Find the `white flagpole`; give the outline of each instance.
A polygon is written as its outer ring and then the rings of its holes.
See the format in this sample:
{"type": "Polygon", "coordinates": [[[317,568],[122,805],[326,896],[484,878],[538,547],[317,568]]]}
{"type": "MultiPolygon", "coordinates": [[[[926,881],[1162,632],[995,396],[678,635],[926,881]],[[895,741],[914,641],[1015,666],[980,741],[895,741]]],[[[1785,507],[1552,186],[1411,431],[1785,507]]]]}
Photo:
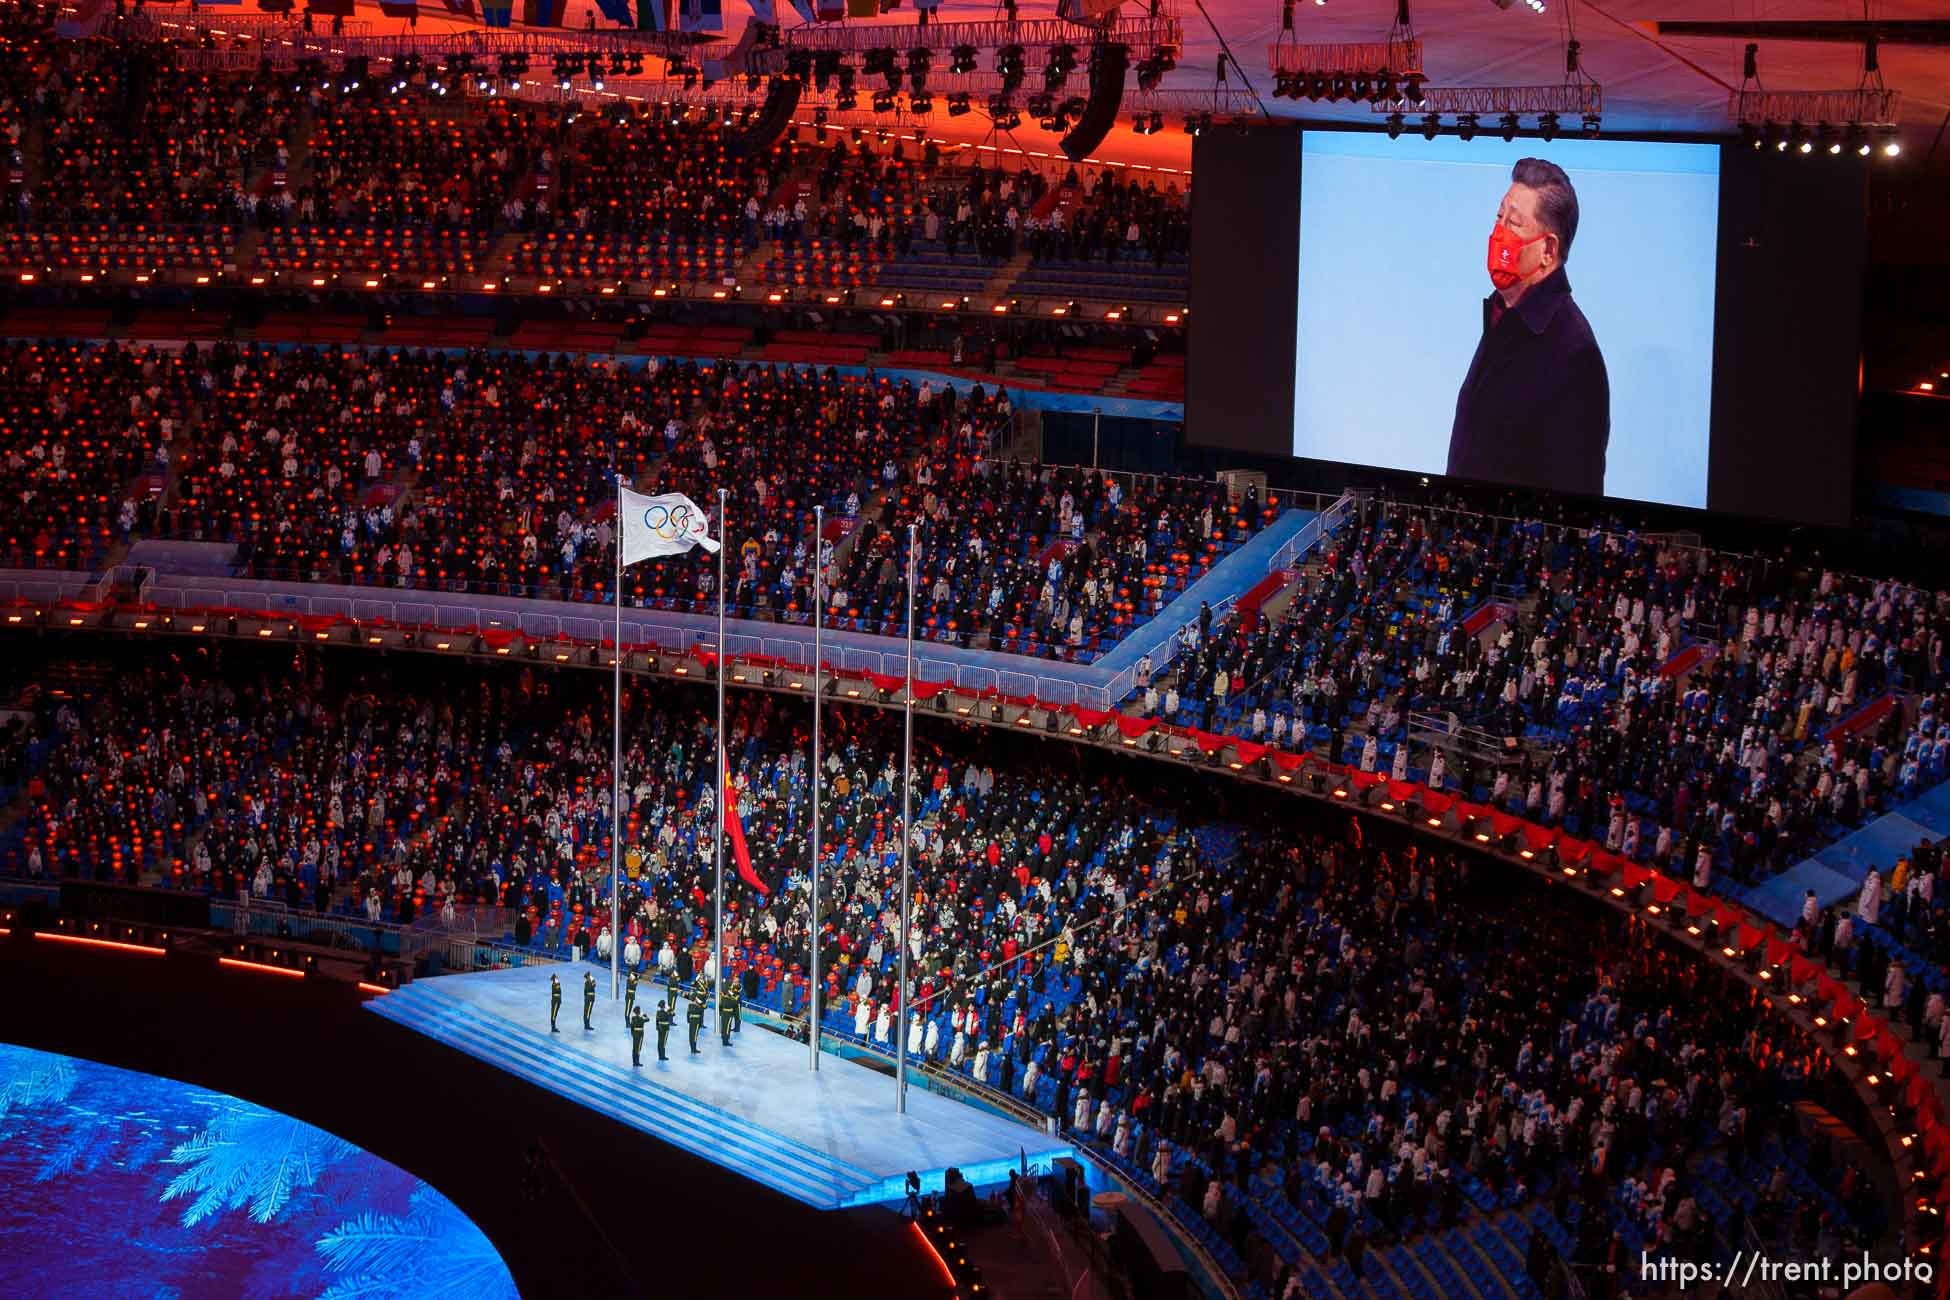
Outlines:
{"type": "Polygon", "coordinates": [[[899,1044],[897,1050],[897,1113],[906,1113],[906,1022],[911,1015],[908,997],[912,922],[910,896],[911,806],[911,759],[913,724],[914,636],[917,528],[910,523],[908,541],[904,711],[905,729],[901,776],[902,803],[901,820],[901,853],[899,988],[899,1044]]]}
{"type": "Polygon", "coordinates": [[[621,629],[624,522],[623,513],[623,477],[618,473],[615,481],[617,500],[615,540],[616,558],[614,600],[615,608],[613,708],[614,730],[612,760],[612,843],[611,992],[613,1001],[620,997],[620,953],[622,946],[620,931],[620,863],[623,852],[624,823],[621,808],[621,710],[622,670],[621,629]]]}
{"type": "Polygon", "coordinates": [[[725,694],[728,669],[725,642],[725,557],[730,538],[726,522],[728,491],[720,487],[718,517],[720,540],[718,555],[717,692],[718,797],[714,838],[716,866],[715,916],[713,931],[713,971],[714,1023],[722,1034],[722,1000],[726,977],[723,954],[724,902],[724,850],[728,787],[728,744],[725,728],[725,694]]]}
{"type": "Polygon", "coordinates": [[[811,798],[811,856],[809,994],[808,1025],[810,1068],[815,1071],[819,1069],[820,995],[819,943],[820,939],[819,899],[820,829],[822,639],[824,593],[823,570],[823,505],[816,505],[813,556],[813,593],[814,639],[811,798]]]}

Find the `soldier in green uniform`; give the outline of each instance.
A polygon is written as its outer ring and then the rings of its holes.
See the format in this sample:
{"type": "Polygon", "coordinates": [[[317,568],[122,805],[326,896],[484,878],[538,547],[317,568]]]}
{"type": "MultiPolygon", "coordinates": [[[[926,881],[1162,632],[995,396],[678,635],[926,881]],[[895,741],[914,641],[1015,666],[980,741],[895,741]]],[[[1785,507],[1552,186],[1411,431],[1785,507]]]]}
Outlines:
{"type": "Polygon", "coordinates": [[[738,983],[734,980],[727,985],[726,991],[729,1002],[731,1031],[735,1033],[742,1031],[742,994],[738,983]]]}
{"type": "Polygon", "coordinates": [[[562,991],[558,976],[551,974],[550,1014],[550,1026],[552,1034],[559,1032],[556,1021],[562,1001],[562,991]]]}
{"type": "Polygon", "coordinates": [[[690,1051],[693,1055],[698,1053],[697,1040],[705,1018],[705,1002],[701,986],[694,986],[687,1008],[687,1023],[690,1051]]]}
{"type": "Polygon", "coordinates": [[[597,988],[593,973],[586,971],[583,993],[585,1030],[593,1031],[593,1025],[592,1021],[597,995],[597,988]]]}
{"type": "Polygon", "coordinates": [[[631,971],[627,979],[625,998],[625,1018],[626,1024],[630,1021],[633,1013],[639,978],[637,971],[631,971]]]}
{"type": "Polygon", "coordinates": [[[641,1052],[647,1019],[640,1009],[633,1012],[629,1019],[628,1024],[632,1046],[632,1067],[641,1067],[641,1052]]]}
{"type": "Polygon", "coordinates": [[[675,994],[673,990],[670,1000],[658,1004],[655,1020],[657,1040],[657,1056],[660,1061],[667,1061],[666,1048],[667,1040],[675,1020],[675,994]]]}
{"type": "Polygon", "coordinates": [[[727,984],[720,992],[717,1007],[718,1025],[723,1046],[727,1047],[731,1046],[731,1018],[733,1014],[734,996],[731,986],[727,984]]]}

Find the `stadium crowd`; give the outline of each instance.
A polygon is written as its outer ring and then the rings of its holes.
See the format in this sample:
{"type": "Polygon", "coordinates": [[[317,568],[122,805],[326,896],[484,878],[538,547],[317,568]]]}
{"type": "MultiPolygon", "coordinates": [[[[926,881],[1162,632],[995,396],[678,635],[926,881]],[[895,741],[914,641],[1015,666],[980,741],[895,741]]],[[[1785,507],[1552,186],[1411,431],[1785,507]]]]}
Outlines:
{"type": "Polygon", "coordinates": [[[1341,533],[1279,617],[1223,619],[1170,676],[1149,685],[1146,702],[1183,721],[1303,748],[1321,744],[1334,759],[1401,778],[1412,775],[1601,841],[1632,858],[1677,865],[1705,889],[1717,868],[1750,883],[1950,775],[1950,735],[1941,726],[1950,595],[1844,574],[1785,555],[1732,555],[1646,538],[1600,517],[1573,524],[1496,518],[1461,510],[1381,504],[1341,533]],[[1443,748],[1408,743],[1412,715],[1430,718],[1432,730],[1481,737],[1474,763],[1458,764],[1443,748]]]}
{"type": "Polygon", "coordinates": [[[910,159],[905,141],[820,129],[803,145],[797,132],[764,150],[744,149],[730,120],[710,111],[675,117],[667,104],[614,102],[600,107],[499,96],[497,81],[442,70],[304,68],[278,73],[189,71],[170,44],[56,38],[42,5],[13,7],[4,34],[24,75],[0,90],[0,118],[18,162],[3,215],[20,260],[105,265],[208,265],[230,260],[245,227],[264,229],[254,265],[271,270],[448,273],[488,270],[491,238],[516,235],[507,266],[521,274],[719,280],[764,241],[792,255],[820,245],[841,250],[833,272],[871,280],[870,264],[922,247],[1007,262],[1018,250],[1071,265],[1183,257],[1190,237],[1185,192],[1091,168],[1060,175],[983,166],[925,145],[910,159]]]}
{"type": "MultiPolygon", "coordinates": [[[[897,714],[831,709],[822,804],[822,925],[810,927],[808,724],[804,702],[768,695],[735,695],[728,736],[735,804],[750,857],[750,884],[727,852],[726,964],[756,1003],[802,1014],[816,941],[827,1029],[884,1048],[901,1033],[918,1062],[1005,1091],[1045,1111],[1195,1213],[1265,1282],[1310,1253],[1358,1262],[1365,1245],[1449,1229],[1464,1215],[1543,1205],[1585,1259],[1640,1246],[1698,1252],[1736,1243],[1744,1214],[1804,1245],[1876,1227],[1880,1210],[1859,1171],[1821,1188],[1801,1174],[1829,1158],[1793,1131],[1792,1102],[1840,1103],[1822,1053],[1750,999],[1713,988],[1718,977],[1571,897],[1542,909],[1493,869],[1400,839],[1373,841],[1341,814],[1278,819],[1279,831],[1243,831],[1233,820],[1275,825],[1225,784],[1167,794],[1116,771],[1089,773],[1078,751],[961,723],[927,728],[916,741],[912,913],[898,914],[900,785],[897,714]],[[903,942],[914,963],[913,999],[902,1007],[893,978],[903,942]]],[[[379,682],[328,652],[242,647],[144,663],[109,678],[103,697],[65,705],[7,856],[13,871],[161,882],[407,925],[506,924],[514,942],[606,962],[614,944],[631,967],[683,982],[709,969],[715,803],[708,696],[678,686],[631,686],[625,699],[622,934],[609,932],[610,814],[607,685],[600,677],[505,666],[464,677],[409,659],[379,682]]]]}
{"type": "MultiPolygon", "coordinates": [[[[1001,461],[1012,414],[1008,396],[780,367],[607,362],[474,351],[460,358],[409,350],[290,350],[222,342],[175,352],[116,345],[15,344],[8,378],[23,417],[51,408],[64,417],[63,436],[50,438],[39,419],[18,418],[8,429],[8,468],[21,482],[7,526],[18,560],[60,567],[134,534],[236,544],[244,571],[260,577],[607,601],[614,574],[612,477],[619,469],[643,491],[688,491],[711,503],[703,484],[730,482],[731,602],[738,616],[810,620],[814,505],[826,507],[829,610],[835,624],[889,633],[900,626],[906,523],[924,526],[923,636],[1087,660],[1158,611],[1165,600],[1277,513],[1229,503],[1216,485],[1148,479],[1130,494],[1104,476],[1001,461]],[[47,494],[37,482],[68,482],[85,467],[87,495],[47,494]]],[[[626,598],[647,608],[714,609],[712,566],[662,559],[630,570],[626,598]]]]}

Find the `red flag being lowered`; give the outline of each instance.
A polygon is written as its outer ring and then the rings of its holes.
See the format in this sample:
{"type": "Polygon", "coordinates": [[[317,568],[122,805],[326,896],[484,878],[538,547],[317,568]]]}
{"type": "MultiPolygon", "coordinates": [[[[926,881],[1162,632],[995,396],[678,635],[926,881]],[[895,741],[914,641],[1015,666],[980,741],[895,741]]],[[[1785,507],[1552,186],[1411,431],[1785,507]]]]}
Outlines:
{"type": "Polygon", "coordinates": [[[726,794],[723,821],[740,877],[763,896],[770,894],[753,869],[741,822],[737,809],[737,792],[732,780],[729,764],[725,761],[725,782],[726,794]]]}

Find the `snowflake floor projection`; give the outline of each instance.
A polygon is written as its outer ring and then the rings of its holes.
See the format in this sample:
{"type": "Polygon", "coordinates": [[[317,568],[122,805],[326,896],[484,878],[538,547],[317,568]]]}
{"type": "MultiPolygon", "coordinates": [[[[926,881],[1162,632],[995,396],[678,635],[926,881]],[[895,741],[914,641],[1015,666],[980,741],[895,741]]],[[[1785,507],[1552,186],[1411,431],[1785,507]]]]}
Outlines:
{"type": "Polygon", "coordinates": [[[447,1198],[403,1170],[308,1124],[224,1094],[95,1063],[0,1043],[0,1295],[237,1297],[242,1300],[400,1296],[499,1300],[517,1295],[511,1276],[487,1238],[447,1198]]]}

